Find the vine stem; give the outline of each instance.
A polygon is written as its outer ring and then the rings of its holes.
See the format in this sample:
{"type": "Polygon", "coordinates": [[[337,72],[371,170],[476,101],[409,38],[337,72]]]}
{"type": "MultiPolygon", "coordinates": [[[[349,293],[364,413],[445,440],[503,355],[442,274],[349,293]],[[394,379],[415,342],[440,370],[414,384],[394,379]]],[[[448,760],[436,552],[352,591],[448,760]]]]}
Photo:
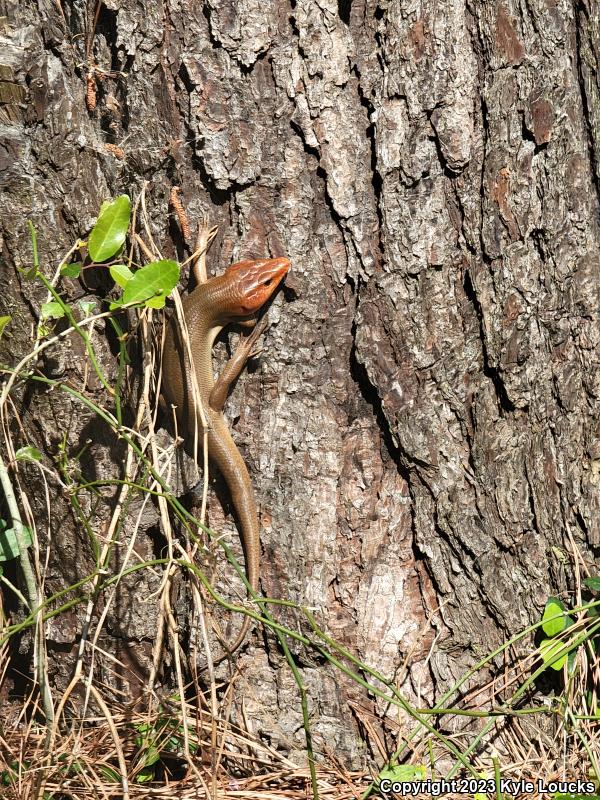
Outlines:
{"type": "Polygon", "coordinates": [[[35,677],[40,687],[42,706],[48,727],[53,722],[54,716],[53,702],[46,674],[46,657],[42,602],[29,556],[27,543],[25,539],[24,528],[11,480],[5,463],[0,454],[0,483],[7,502],[8,510],[19,552],[19,564],[24,579],[29,609],[34,614],[35,622],[35,677]]]}

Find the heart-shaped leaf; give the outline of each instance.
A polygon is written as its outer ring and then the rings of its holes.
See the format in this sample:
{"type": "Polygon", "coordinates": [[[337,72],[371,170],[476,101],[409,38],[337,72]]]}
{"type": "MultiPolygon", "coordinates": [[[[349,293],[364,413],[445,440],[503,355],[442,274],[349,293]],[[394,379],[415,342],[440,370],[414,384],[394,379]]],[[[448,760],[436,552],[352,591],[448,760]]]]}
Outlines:
{"type": "Polygon", "coordinates": [[[63,306],[59,303],[55,301],[51,301],[43,304],[41,308],[41,318],[44,319],[52,318],[54,319],[58,319],[64,316],[65,312],[63,306]]]}
{"type": "Polygon", "coordinates": [[[94,262],[103,262],[117,253],[124,244],[130,220],[131,206],[129,196],[121,195],[113,201],[103,205],[97,221],[89,237],[88,244],[88,252],[94,262]]]}
{"type": "Polygon", "coordinates": [[[567,625],[567,616],[565,613],[565,608],[561,601],[554,597],[549,597],[545,606],[542,619],[542,628],[547,637],[554,637],[564,630],[567,625]]]}
{"type": "Polygon", "coordinates": [[[162,308],[168,295],[178,283],[180,270],[179,265],[173,260],[159,260],[151,263],[136,271],[133,276],[127,283],[124,289],[122,299],[124,303],[144,304],[148,307],[157,308],[162,308]]]}
{"type": "MultiPolygon", "coordinates": [[[[14,527],[8,528],[5,520],[0,519],[0,562],[10,560],[19,556],[20,552],[14,527]]],[[[31,533],[27,526],[21,525],[22,536],[26,547],[31,546],[32,542],[31,533]]]]}
{"type": "Polygon", "coordinates": [[[133,276],[134,273],[124,264],[115,264],[110,267],[110,272],[111,276],[117,285],[123,288],[133,276]]]}

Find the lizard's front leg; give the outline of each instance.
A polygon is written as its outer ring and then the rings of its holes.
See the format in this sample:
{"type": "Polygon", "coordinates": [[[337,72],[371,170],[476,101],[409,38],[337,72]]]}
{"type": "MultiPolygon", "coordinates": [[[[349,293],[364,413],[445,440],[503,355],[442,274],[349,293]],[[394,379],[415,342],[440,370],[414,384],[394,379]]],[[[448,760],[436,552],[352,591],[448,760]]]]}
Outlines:
{"type": "Polygon", "coordinates": [[[209,405],[212,410],[218,413],[222,412],[228,395],[231,388],[241,373],[249,358],[257,355],[261,351],[254,348],[259,338],[269,325],[264,317],[259,323],[255,325],[251,333],[240,340],[233,354],[218,377],[209,397],[209,405]]]}

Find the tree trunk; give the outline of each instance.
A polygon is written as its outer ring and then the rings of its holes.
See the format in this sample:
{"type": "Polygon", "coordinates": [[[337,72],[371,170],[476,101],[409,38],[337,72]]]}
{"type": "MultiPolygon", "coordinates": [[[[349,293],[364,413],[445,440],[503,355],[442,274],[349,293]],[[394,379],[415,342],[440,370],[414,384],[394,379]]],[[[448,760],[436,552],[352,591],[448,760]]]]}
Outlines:
{"type": "MultiPolygon", "coordinates": [[[[549,594],[572,600],[574,558],[591,565],[600,542],[599,285],[600,96],[598,2],[429,2],[350,0],[146,2],[108,0],[98,5],[44,0],[21,7],[3,0],[0,168],[4,183],[2,302],[13,319],[1,342],[3,362],[13,366],[28,351],[46,290],[18,271],[33,261],[26,218],[36,225],[43,272],[50,279],[67,250],[90,230],[102,201],[124,193],[136,198],[145,183],[152,233],[164,257],[187,257],[168,200],[171,186],[179,186],[187,215],[194,223],[205,216],[220,229],[207,259],[214,272],[243,257],[289,256],[293,269],[269,313],[271,323],[260,360],[242,377],[226,407],[234,435],[249,467],[262,514],[262,593],[308,606],[327,633],[419,704],[432,703],[479,658],[539,618],[549,594]]],[[[119,486],[86,494],[79,520],[62,484],[123,477],[124,442],[76,398],[18,380],[4,412],[13,440],[5,454],[28,443],[40,448],[48,474],[27,463],[13,470],[35,518],[46,597],[94,572],[94,555],[82,517],[101,541],[116,506],[119,486]]],[[[132,699],[148,680],[159,617],[162,566],[124,577],[110,606],[108,589],[97,598],[92,624],[100,648],[121,660],[118,668],[100,652],[95,655],[96,678],[132,699]]],[[[393,731],[383,704],[296,642],[289,642],[307,687],[317,756],[333,749],[346,764],[365,765],[360,723],[393,731]]],[[[258,626],[238,657],[243,676],[236,685],[254,729],[300,760],[305,747],[297,688],[272,636],[258,626]]],[[[159,507],[139,497],[122,512],[114,569],[165,554],[159,507]]],[[[47,350],[37,369],[115,411],[75,334],[47,350]]],[[[51,679],[57,698],[71,680],[87,606],[81,602],[46,623],[51,679]]],[[[68,301],[104,297],[112,283],[98,269],[81,281],[64,279],[59,287],[68,301]]],[[[93,330],[93,342],[111,386],[117,381],[118,342],[108,323],[93,330]]],[[[241,551],[224,486],[209,497],[209,522],[241,551]]],[[[197,645],[188,582],[180,575],[172,601],[181,634],[197,645]]],[[[296,610],[272,607],[280,622],[308,635],[310,627],[296,610]]],[[[163,690],[176,689],[173,646],[165,636],[163,690]]],[[[132,349],[131,378],[142,375],[144,353],[132,349]]],[[[32,673],[31,653],[20,656],[19,669],[32,673]]],[[[139,402],[132,390],[127,425],[139,402]]],[[[217,571],[234,584],[230,566],[217,571]]]]}

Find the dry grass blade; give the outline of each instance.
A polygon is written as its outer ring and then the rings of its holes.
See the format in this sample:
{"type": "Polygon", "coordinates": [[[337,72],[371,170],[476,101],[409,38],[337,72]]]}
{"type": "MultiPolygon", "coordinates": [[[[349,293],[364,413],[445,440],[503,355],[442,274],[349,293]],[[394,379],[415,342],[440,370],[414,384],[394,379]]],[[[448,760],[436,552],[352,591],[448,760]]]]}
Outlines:
{"type": "MultiPolygon", "coordinates": [[[[9,728],[0,739],[0,774],[6,787],[2,796],[8,800],[18,800],[31,797],[39,769],[45,770],[44,790],[47,797],[60,798],[154,798],[161,800],[186,799],[202,800],[214,797],[214,785],[220,799],[263,800],[286,798],[305,800],[310,783],[309,769],[297,767],[284,756],[230,723],[206,719],[189,728],[188,734],[194,757],[194,769],[190,769],[184,753],[181,708],[168,713],[158,710],[154,717],[120,707],[111,709],[94,686],[91,700],[99,705],[100,716],[90,716],[87,721],[73,719],[70,728],[64,728],[55,740],[52,765],[48,766],[44,758],[44,728],[33,723],[33,708],[29,711],[30,723],[9,728]],[[147,780],[148,772],[144,772],[144,759],[153,747],[160,755],[160,766],[156,768],[151,780],[147,780]],[[211,756],[211,731],[213,724],[217,724],[220,759],[216,767],[211,756]],[[144,743],[149,731],[152,742],[150,749],[144,743]]],[[[368,785],[370,777],[366,772],[346,772],[337,764],[322,765],[317,771],[320,796],[324,800],[355,800],[368,785]]]]}

